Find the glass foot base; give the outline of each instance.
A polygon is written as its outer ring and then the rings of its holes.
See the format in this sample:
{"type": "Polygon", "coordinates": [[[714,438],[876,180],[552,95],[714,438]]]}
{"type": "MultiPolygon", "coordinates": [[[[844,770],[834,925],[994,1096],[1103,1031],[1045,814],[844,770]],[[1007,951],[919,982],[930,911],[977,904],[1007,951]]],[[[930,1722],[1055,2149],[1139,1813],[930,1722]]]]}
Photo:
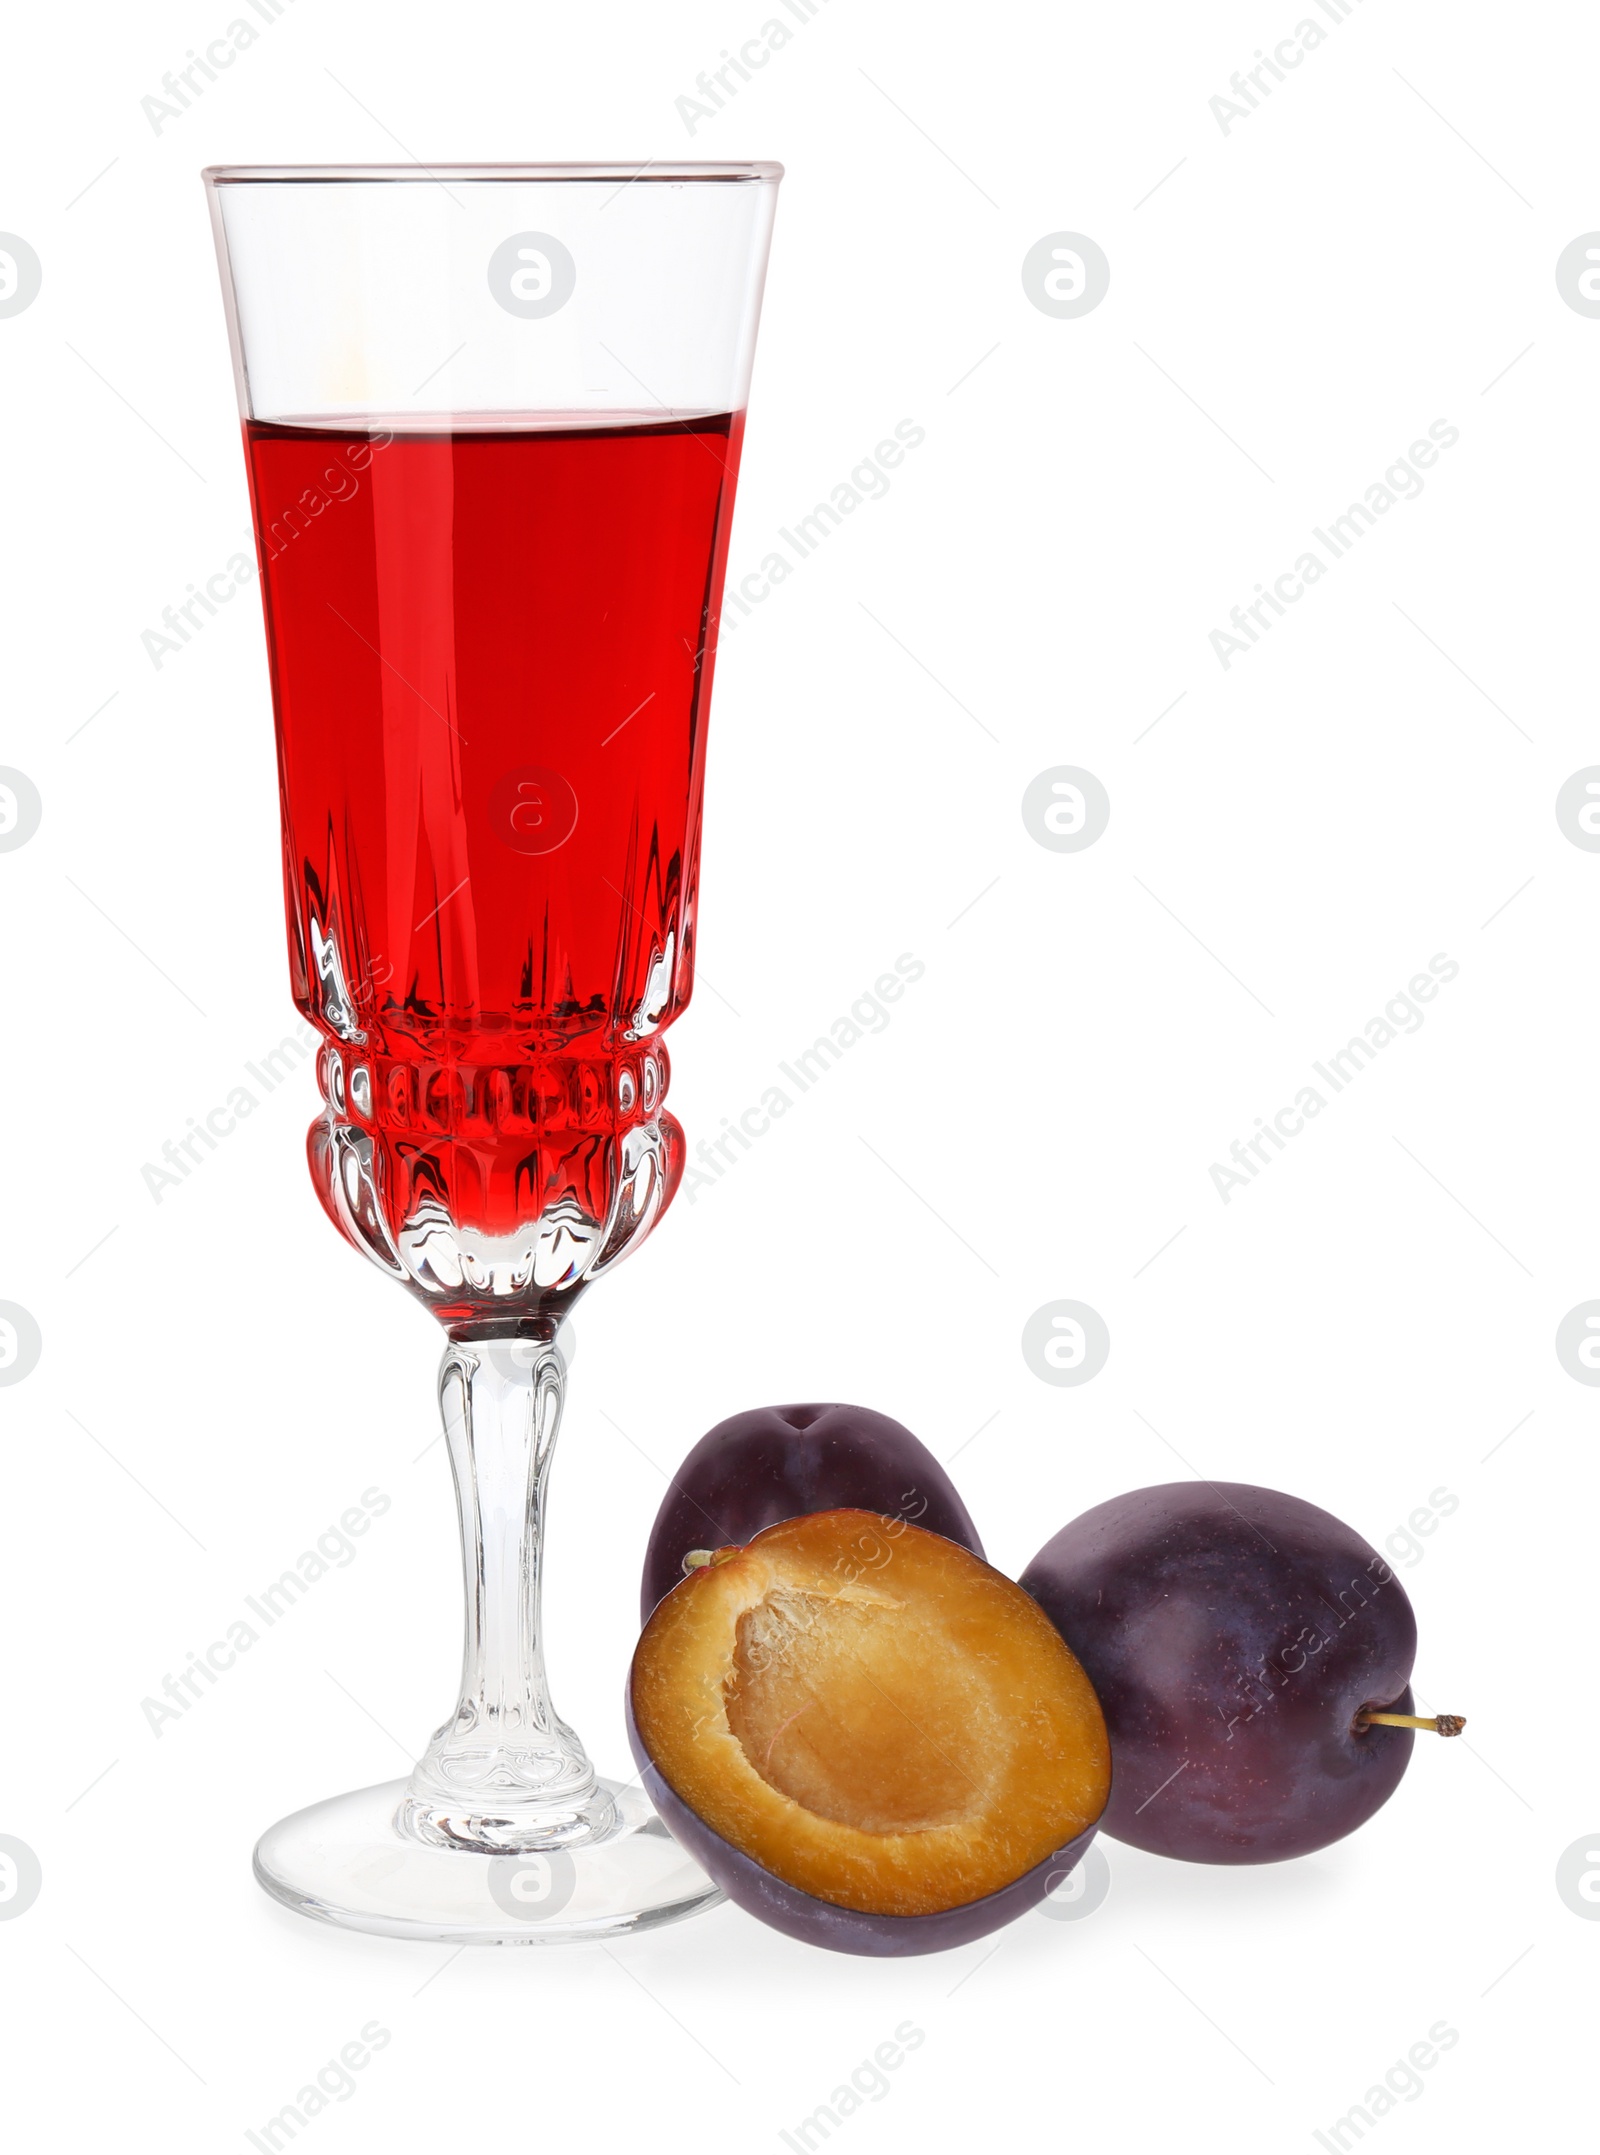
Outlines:
{"type": "Polygon", "coordinates": [[[544,1945],[597,1940],[661,1926],[715,1905],[724,1895],[674,1841],[639,1788],[602,1782],[615,1807],[615,1828],[606,1839],[548,1853],[495,1855],[425,1844],[399,1831],[396,1821],[410,1784],[402,1779],[324,1800],[281,1820],[263,1835],[253,1856],[256,1879],[276,1900],[304,1915],[349,1929],[391,1937],[493,1945],[544,1945]]]}

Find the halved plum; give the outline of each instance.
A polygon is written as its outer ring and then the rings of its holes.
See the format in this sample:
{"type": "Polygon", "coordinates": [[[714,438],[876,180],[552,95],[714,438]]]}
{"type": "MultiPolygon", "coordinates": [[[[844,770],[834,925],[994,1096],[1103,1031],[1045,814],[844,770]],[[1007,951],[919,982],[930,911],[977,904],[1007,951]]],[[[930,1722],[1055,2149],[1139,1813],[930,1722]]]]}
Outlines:
{"type": "Polygon", "coordinates": [[[749,1543],[762,1530],[785,1519],[841,1508],[860,1508],[905,1519],[983,1555],[977,1532],[954,1486],[934,1455],[902,1424],[874,1410],[837,1403],[799,1403],[746,1410],[715,1425],[684,1459],[659,1510],[648,1542],[641,1589],[641,1623],[683,1576],[683,1558],[692,1552],[722,1545],[749,1543]]]}
{"type": "Polygon", "coordinates": [[[1080,1665],[1033,1598],[954,1542],[893,1518],[846,1508],[784,1521],[742,1546],[723,1547],[659,1603],[637,1646],[629,1687],[629,1734],[647,1789],[670,1828],[738,1905],[787,1933],[836,1950],[868,1954],[920,1953],[970,1941],[1023,1913],[1065,1876],[1087,1846],[1110,1792],[1110,1749],[1098,1700],[1080,1665]]]}

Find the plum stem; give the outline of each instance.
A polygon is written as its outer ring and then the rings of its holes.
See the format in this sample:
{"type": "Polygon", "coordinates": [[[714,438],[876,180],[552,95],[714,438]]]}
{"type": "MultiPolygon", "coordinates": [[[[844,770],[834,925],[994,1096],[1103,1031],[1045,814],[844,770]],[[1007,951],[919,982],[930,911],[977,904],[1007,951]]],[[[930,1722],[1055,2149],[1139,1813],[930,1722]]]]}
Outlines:
{"type": "Polygon", "coordinates": [[[1461,1733],[1465,1725],[1465,1718],[1457,1715],[1445,1714],[1429,1717],[1370,1710],[1364,1710],[1356,1716],[1356,1728],[1361,1729],[1373,1725],[1391,1726],[1432,1732],[1444,1737],[1454,1737],[1461,1733]]]}
{"type": "Polygon", "coordinates": [[[686,1577],[696,1570],[728,1562],[742,1553],[741,1546],[729,1544],[715,1550],[701,1549],[686,1551],[682,1559],[682,1571],[686,1577]]]}

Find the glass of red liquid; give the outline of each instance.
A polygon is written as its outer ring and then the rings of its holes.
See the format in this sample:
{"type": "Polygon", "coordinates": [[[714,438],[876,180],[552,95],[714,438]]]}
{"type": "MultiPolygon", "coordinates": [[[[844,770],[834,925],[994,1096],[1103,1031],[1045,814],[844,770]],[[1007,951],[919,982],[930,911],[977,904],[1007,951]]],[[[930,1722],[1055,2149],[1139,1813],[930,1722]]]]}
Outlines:
{"type": "Polygon", "coordinates": [[[780,168],[774,164],[215,167],[205,174],[221,265],[254,513],[276,721],[290,968],[296,1005],[318,1030],[324,1111],[309,1135],[313,1184],[346,1238],[429,1307],[448,1335],[439,1384],[463,1536],[467,1632],[460,1700],[409,1778],[320,1802],[268,1830],[254,1860],[265,1890],[301,1913],[381,1934],[502,1944],[592,1939],[675,1920],[720,1898],[633,1786],[602,1781],[551,1703],[540,1646],[540,1574],[547,1477],[566,1378],[557,1329],[587,1285],[644,1239],[682,1174],[683,1134],[666,1109],[666,1031],[692,992],[706,727],[721,593],[761,289],[780,168]]]}

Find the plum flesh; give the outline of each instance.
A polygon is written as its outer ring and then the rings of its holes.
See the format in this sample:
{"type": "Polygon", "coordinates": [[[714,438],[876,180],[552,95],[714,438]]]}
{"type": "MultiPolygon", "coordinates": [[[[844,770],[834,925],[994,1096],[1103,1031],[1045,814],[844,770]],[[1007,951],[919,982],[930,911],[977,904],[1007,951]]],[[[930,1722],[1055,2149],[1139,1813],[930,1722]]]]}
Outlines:
{"type": "Polygon", "coordinates": [[[641,1623],[683,1576],[683,1558],[691,1551],[749,1542],[764,1529],[789,1518],[843,1508],[857,1508],[899,1518],[956,1542],[981,1558],[984,1553],[972,1521],[942,1466],[909,1430],[883,1413],[844,1404],[807,1403],[749,1409],[716,1425],[687,1455],[663,1501],[648,1541],[641,1587],[641,1623]]]}
{"type": "Polygon", "coordinates": [[[1050,1616],[1093,1682],[1106,1716],[1115,1777],[1101,1826],[1108,1835],[1155,1853],[1205,1863],[1258,1863],[1302,1855],[1339,1840],[1365,1822],[1391,1795],[1411,1758],[1410,1730],[1358,1725],[1363,1708],[1408,1712],[1417,1631],[1411,1605],[1387,1561],[1338,1518],[1293,1496],[1242,1484],[1180,1483],[1133,1491],[1089,1510],[1045,1544],[1020,1579],[1050,1616]]]}
{"type": "Polygon", "coordinates": [[[647,1789],[670,1828],[739,1905],[777,1928],[835,1950],[878,1955],[934,1951],[983,1935],[1041,1900],[1083,1853],[1105,1802],[1111,1769],[1102,1713],[1083,1672],[1039,1607],[1011,1582],[948,1539],[856,1509],[787,1520],[694,1572],[657,1606],[638,1645],[629,1687],[629,1732],[647,1789]]]}

